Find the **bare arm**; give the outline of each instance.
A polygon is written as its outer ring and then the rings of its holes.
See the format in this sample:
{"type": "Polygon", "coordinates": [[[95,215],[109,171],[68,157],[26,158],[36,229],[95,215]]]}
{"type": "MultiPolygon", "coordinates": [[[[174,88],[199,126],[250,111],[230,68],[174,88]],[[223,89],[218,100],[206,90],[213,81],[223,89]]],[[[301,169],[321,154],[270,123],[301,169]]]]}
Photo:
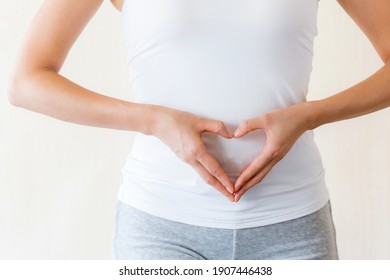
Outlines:
{"type": "Polygon", "coordinates": [[[201,136],[203,132],[212,132],[227,138],[233,138],[232,132],[221,121],[208,119],[185,112],[157,105],[135,103],[112,98],[89,90],[63,77],[59,72],[70,49],[86,25],[100,7],[102,0],[46,0],[35,16],[19,51],[19,55],[11,76],[8,90],[10,102],[15,105],[33,111],[66,121],[85,125],[133,131],[154,135],[164,142],[181,159],[190,165],[198,172],[202,179],[233,201],[233,185],[229,178],[217,161],[209,153],[202,141],[201,136]]]}
{"type": "Polygon", "coordinates": [[[8,94],[10,102],[15,105],[59,119],[84,125],[126,130],[132,130],[150,134],[154,123],[155,111],[156,106],[129,102],[109,97],[89,90],[71,81],[59,74],[61,68],[72,46],[86,25],[100,7],[102,0],[46,0],[38,11],[30,25],[25,38],[20,48],[16,62],[10,78],[8,94]]]}
{"type": "Polygon", "coordinates": [[[343,8],[358,25],[370,40],[385,65],[368,78],[357,84],[339,93],[324,99],[310,102],[313,107],[309,111],[309,118],[312,122],[312,129],[324,124],[360,116],[366,114],[382,109],[390,106],[390,1],[386,0],[372,0],[368,1],[360,0],[337,0],[343,8]]]}

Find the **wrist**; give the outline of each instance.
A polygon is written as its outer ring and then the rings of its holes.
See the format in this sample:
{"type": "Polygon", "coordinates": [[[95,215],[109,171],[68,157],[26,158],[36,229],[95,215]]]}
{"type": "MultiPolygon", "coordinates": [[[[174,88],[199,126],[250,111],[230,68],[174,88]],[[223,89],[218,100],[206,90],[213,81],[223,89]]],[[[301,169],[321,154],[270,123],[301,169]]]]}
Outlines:
{"type": "Polygon", "coordinates": [[[175,111],[170,108],[158,105],[148,104],[146,104],[145,107],[145,128],[143,132],[145,134],[149,135],[153,135],[157,137],[159,137],[167,131],[167,124],[170,121],[172,112],[175,111]]]}
{"type": "Polygon", "coordinates": [[[163,118],[163,109],[164,107],[158,105],[150,104],[144,104],[144,113],[145,124],[142,133],[146,134],[147,135],[154,135],[156,136],[160,130],[161,125],[161,121],[163,118]]]}
{"type": "Polygon", "coordinates": [[[307,130],[312,130],[316,128],[321,125],[319,121],[318,106],[317,101],[308,101],[298,104],[301,106],[300,110],[303,114],[307,130]]]}
{"type": "Polygon", "coordinates": [[[151,104],[147,104],[131,102],[126,102],[126,117],[127,129],[132,131],[136,131],[146,135],[151,135],[155,134],[156,128],[158,124],[159,120],[160,110],[160,106],[151,104]]]}

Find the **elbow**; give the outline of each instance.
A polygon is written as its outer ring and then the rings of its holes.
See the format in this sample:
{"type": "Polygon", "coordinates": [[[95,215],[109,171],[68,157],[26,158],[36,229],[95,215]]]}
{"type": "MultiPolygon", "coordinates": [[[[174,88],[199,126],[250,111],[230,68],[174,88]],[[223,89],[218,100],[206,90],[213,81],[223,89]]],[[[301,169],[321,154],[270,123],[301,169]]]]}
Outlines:
{"type": "Polygon", "coordinates": [[[10,76],[8,81],[7,90],[7,95],[9,103],[17,107],[22,107],[28,109],[31,105],[35,98],[31,95],[34,93],[33,87],[34,81],[34,76],[36,76],[36,72],[30,71],[14,71],[10,76]]]}
{"type": "Polygon", "coordinates": [[[21,88],[21,84],[20,86],[21,81],[20,77],[17,76],[19,75],[11,75],[11,76],[8,81],[7,89],[7,93],[8,101],[14,106],[21,107],[22,105],[21,88]]]}
{"type": "Polygon", "coordinates": [[[18,107],[22,107],[26,109],[30,109],[36,105],[38,101],[42,99],[42,95],[38,92],[42,90],[45,77],[48,72],[53,72],[53,70],[45,67],[44,69],[17,70],[12,73],[9,78],[7,88],[7,93],[8,101],[14,106],[18,107]]]}

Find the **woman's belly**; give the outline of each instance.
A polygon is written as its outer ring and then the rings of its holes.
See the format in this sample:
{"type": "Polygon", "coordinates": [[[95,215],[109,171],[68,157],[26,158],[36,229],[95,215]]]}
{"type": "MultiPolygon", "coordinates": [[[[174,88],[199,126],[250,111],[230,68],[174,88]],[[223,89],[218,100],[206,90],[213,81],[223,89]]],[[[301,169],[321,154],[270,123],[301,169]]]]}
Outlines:
{"type": "MultiPolygon", "coordinates": [[[[222,121],[233,132],[244,120],[259,116],[276,109],[285,107],[305,101],[307,90],[307,76],[304,71],[311,71],[302,67],[300,71],[300,79],[296,79],[296,73],[287,68],[279,68],[275,65],[267,70],[258,66],[250,68],[248,61],[237,62],[235,68],[223,68],[215,64],[222,60],[214,59],[213,62],[192,60],[184,62],[180,60],[171,60],[171,64],[157,63],[153,69],[146,69],[144,73],[134,77],[132,82],[136,102],[163,106],[192,113],[199,116],[222,121]],[[180,65],[183,71],[176,71],[180,65]]],[[[237,179],[243,167],[254,160],[262,151],[267,140],[264,130],[257,129],[240,138],[228,139],[211,132],[204,132],[201,137],[208,151],[218,162],[233,182],[237,179]]],[[[261,183],[265,185],[285,185],[298,184],[317,175],[322,169],[322,164],[320,156],[314,141],[312,131],[306,131],[296,142],[289,152],[271,171],[261,183]]],[[[151,135],[145,135],[138,133],[132,151],[134,156],[156,167],[150,174],[155,173],[158,178],[162,173],[171,174],[164,179],[172,178],[172,183],[194,180],[201,180],[189,164],[183,162],[162,141],[151,135]]]]}
{"type": "MultiPolygon", "coordinates": [[[[176,187],[181,190],[186,186],[190,186],[191,191],[199,193],[210,192],[210,188],[190,165],[183,161],[160,140],[156,136],[137,133],[133,145],[131,152],[131,165],[127,166],[127,170],[142,177],[144,181],[155,182],[159,184],[167,184],[176,187]],[[134,166],[134,159],[137,163],[134,166]],[[197,188],[193,188],[196,184],[197,188]]],[[[277,163],[259,184],[260,185],[272,188],[272,193],[285,191],[293,186],[298,186],[312,180],[318,176],[323,170],[322,161],[317,147],[314,141],[312,131],[307,131],[299,138],[284,158],[277,163]]],[[[202,137],[206,147],[211,155],[215,158],[233,183],[238,177],[242,168],[262,152],[266,139],[265,135],[262,130],[257,130],[238,139],[228,139],[209,133],[204,133],[202,137]]]]}
{"type": "MultiPolygon", "coordinates": [[[[311,54],[306,48],[298,48],[293,44],[288,48],[278,42],[278,36],[270,43],[265,44],[264,38],[258,41],[256,37],[246,36],[244,41],[234,41],[233,38],[224,37],[220,39],[213,34],[212,40],[205,32],[198,36],[193,34],[189,37],[182,36],[179,40],[168,40],[158,44],[151,43],[140,56],[134,58],[129,65],[129,74],[135,101],[139,103],[154,104],[188,112],[211,119],[223,121],[230,130],[234,131],[240,123],[247,119],[262,115],[273,110],[306,101],[306,97],[311,69],[311,54]]],[[[227,139],[216,134],[208,132],[202,134],[203,141],[210,154],[215,158],[233,181],[239,176],[242,168],[253,160],[263,150],[266,140],[266,135],[262,129],[257,129],[240,138],[227,139]]],[[[272,171],[275,175],[263,180],[265,184],[286,182],[297,179],[301,181],[313,176],[313,164],[317,174],[322,167],[311,131],[304,134],[285,157],[272,171]]],[[[188,164],[183,162],[161,141],[153,136],[137,134],[132,152],[137,158],[165,169],[179,170],[185,176],[194,178],[196,174],[188,164]]]]}

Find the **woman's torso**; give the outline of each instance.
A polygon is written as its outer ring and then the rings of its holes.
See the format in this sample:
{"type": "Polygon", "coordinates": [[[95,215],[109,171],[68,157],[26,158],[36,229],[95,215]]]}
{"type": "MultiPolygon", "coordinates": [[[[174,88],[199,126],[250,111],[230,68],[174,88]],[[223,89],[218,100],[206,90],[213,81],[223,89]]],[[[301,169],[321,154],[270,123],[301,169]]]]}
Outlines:
{"type": "MultiPolygon", "coordinates": [[[[202,116],[223,121],[233,131],[244,120],[280,108],[305,101],[312,67],[313,42],[317,32],[316,20],[318,4],[316,0],[126,0],[122,9],[123,32],[128,53],[128,69],[135,102],[161,105],[193,113],[202,116]]],[[[300,137],[287,155],[277,163],[266,177],[243,196],[239,203],[231,203],[217,191],[205,183],[189,165],[183,162],[163,143],[152,135],[136,134],[131,152],[123,169],[124,181],[119,196],[132,205],[154,214],[171,219],[200,225],[233,228],[273,223],[317,210],[326,202],[328,195],[324,182],[324,171],[321,159],[311,131],[307,131],[300,137]]],[[[258,155],[266,141],[265,133],[259,129],[239,139],[226,139],[211,133],[204,133],[202,137],[207,148],[234,182],[243,167],[258,155]]]]}

